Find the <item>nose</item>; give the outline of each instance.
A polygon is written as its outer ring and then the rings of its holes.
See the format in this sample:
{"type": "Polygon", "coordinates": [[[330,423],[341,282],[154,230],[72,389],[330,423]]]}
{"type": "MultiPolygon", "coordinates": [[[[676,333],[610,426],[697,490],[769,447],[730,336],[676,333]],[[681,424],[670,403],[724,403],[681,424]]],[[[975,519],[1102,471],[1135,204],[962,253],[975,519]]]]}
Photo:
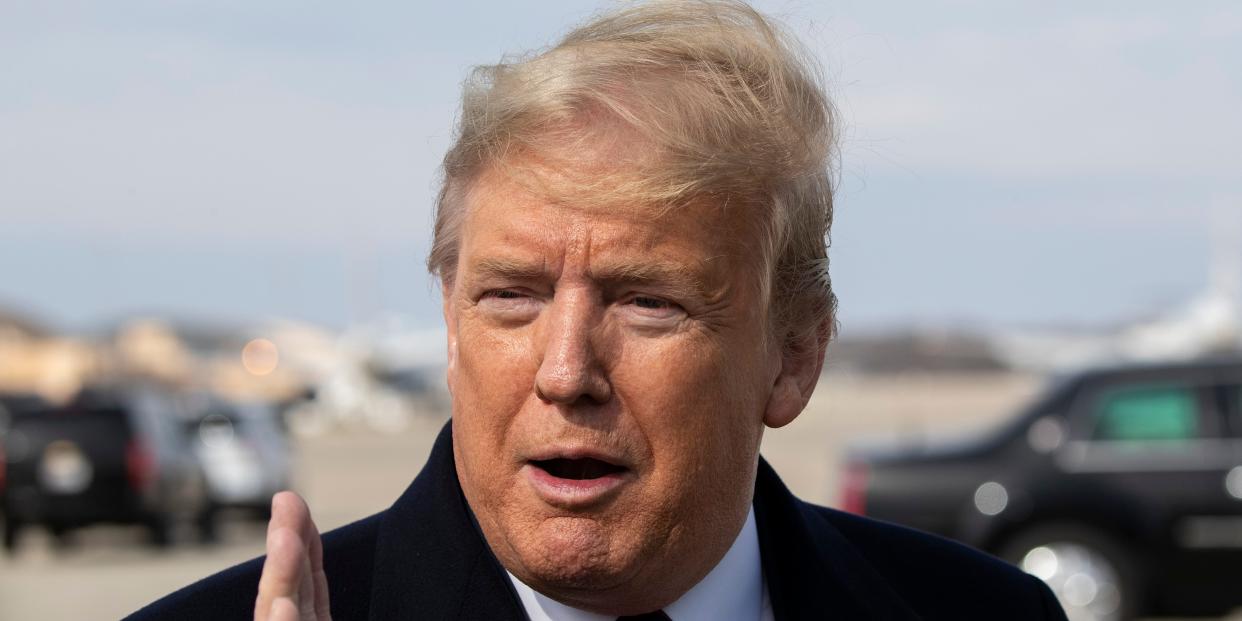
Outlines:
{"type": "Polygon", "coordinates": [[[611,397],[611,387],[593,340],[598,322],[594,303],[587,292],[562,290],[558,292],[545,316],[543,357],[535,378],[535,393],[544,402],[571,405],[584,400],[596,404],[606,403],[611,397]]]}

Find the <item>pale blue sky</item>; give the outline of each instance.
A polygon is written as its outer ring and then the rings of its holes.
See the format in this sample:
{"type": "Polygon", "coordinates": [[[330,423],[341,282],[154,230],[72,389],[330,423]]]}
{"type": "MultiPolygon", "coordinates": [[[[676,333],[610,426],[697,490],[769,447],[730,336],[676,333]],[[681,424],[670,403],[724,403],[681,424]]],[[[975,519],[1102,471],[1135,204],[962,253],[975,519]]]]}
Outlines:
{"type": "MultiPolygon", "coordinates": [[[[430,326],[438,322],[436,299],[422,268],[436,165],[447,143],[460,82],[471,65],[547,44],[602,4],[459,2],[422,7],[411,2],[79,2],[0,3],[0,304],[31,312],[58,327],[76,330],[139,311],[245,320],[289,316],[337,326],[387,310],[413,314],[430,326]]],[[[819,54],[844,117],[843,172],[832,258],[845,331],[902,322],[1099,323],[1150,312],[1185,298],[1205,284],[1212,210],[1241,210],[1242,10],[1227,2],[1000,3],[963,2],[759,2],[760,9],[778,15],[819,54]]]]}

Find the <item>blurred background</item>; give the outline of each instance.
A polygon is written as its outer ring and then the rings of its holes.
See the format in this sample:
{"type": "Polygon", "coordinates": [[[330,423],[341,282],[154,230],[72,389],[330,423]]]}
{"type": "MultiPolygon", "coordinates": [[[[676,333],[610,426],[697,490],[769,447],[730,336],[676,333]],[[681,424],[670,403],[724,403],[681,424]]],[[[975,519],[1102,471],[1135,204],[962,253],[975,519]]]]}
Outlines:
{"type": "MultiPolygon", "coordinates": [[[[0,3],[0,522],[0,619],[116,618],[200,576],[261,553],[267,498],[288,486],[306,495],[322,528],[339,526],[388,506],[415,475],[447,413],[438,291],[423,269],[438,162],[450,139],[460,83],[471,66],[546,45],[606,3],[344,4],[271,1],[0,3]]],[[[819,56],[842,118],[842,164],[831,260],[842,325],[812,406],[791,429],[768,432],[764,453],[802,498],[942,532],[1010,559],[1053,584],[1076,620],[1201,612],[1220,618],[1239,603],[1204,585],[1242,585],[1242,387],[1242,201],[1242,9],[1232,3],[868,3],[758,1],[755,6],[780,19],[819,56]],[[1080,499],[1123,498],[1146,525],[1130,527],[1080,499]],[[1148,597],[1179,577],[1194,587],[1148,597]]]]}

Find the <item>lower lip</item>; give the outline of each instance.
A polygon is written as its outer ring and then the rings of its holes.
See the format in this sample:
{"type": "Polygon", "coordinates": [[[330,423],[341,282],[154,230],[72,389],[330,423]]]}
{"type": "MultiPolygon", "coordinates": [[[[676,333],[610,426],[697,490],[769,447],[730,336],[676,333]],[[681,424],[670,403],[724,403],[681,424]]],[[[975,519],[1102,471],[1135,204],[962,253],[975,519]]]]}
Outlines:
{"type": "Polygon", "coordinates": [[[610,498],[632,478],[629,471],[608,474],[594,479],[566,479],[555,476],[543,469],[528,463],[524,466],[525,476],[541,499],[553,506],[566,509],[576,509],[585,508],[610,498]]]}

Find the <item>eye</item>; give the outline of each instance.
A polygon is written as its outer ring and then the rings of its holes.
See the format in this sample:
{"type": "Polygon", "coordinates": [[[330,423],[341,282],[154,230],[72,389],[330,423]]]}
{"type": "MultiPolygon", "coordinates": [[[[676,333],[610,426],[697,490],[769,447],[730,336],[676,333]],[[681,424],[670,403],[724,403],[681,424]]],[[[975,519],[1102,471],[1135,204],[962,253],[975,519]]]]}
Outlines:
{"type": "Polygon", "coordinates": [[[525,296],[519,292],[511,290],[496,290],[494,291],[489,291],[484,293],[483,297],[491,297],[499,299],[518,299],[527,296],[525,296]]]}
{"type": "Polygon", "coordinates": [[[640,296],[633,298],[632,303],[640,308],[656,310],[670,308],[673,306],[670,302],[660,299],[651,297],[640,296]]]}
{"type": "Polygon", "coordinates": [[[528,291],[521,289],[495,289],[485,291],[480,295],[477,304],[481,310],[499,320],[508,321],[527,321],[537,316],[540,306],[540,299],[528,291]]]}
{"type": "Polygon", "coordinates": [[[629,315],[642,322],[657,322],[661,323],[676,321],[686,314],[681,306],[671,301],[658,297],[646,295],[634,295],[624,300],[622,307],[627,310],[629,315]]]}

